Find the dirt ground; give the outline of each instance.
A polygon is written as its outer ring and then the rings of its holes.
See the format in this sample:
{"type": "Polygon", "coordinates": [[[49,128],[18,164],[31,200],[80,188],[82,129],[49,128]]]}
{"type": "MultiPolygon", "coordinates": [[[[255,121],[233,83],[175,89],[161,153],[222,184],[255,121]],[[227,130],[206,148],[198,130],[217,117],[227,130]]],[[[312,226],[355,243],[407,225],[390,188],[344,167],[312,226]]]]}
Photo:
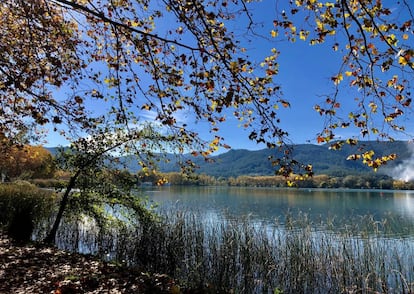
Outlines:
{"type": "Polygon", "coordinates": [[[175,284],[174,280],[165,275],[159,274],[151,274],[136,270],[116,266],[110,263],[100,261],[93,257],[71,253],[35,244],[20,246],[13,243],[0,231],[0,293],[51,293],[58,294],[81,293],[187,293],[192,291],[185,291],[175,284]]]}

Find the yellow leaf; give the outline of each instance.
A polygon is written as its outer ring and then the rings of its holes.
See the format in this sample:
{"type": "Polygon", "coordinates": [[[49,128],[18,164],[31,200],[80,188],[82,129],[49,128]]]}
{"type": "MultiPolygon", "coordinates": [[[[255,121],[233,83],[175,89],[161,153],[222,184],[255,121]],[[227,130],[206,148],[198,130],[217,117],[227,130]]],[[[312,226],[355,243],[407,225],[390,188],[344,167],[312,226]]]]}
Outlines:
{"type": "Polygon", "coordinates": [[[400,64],[404,66],[407,65],[408,62],[407,61],[405,57],[401,56],[399,58],[399,62],[398,60],[399,64],[400,64]]]}
{"type": "Polygon", "coordinates": [[[352,72],[350,71],[346,71],[345,74],[347,77],[351,76],[352,74],[352,72]]]}
{"type": "Polygon", "coordinates": [[[403,34],[403,39],[406,40],[410,37],[409,36],[408,34],[403,34]]]}
{"type": "Polygon", "coordinates": [[[391,35],[387,36],[387,38],[386,38],[388,42],[392,45],[397,45],[397,39],[395,35],[393,34],[389,34],[391,35]]]}
{"type": "Polygon", "coordinates": [[[316,23],[317,27],[319,30],[323,30],[324,26],[322,22],[318,19],[316,19],[316,23]]]}
{"type": "Polygon", "coordinates": [[[230,67],[232,71],[237,71],[239,64],[237,61],[233,61],[231,62],[230,63],[230,67]]]}
{"type": "Polygon", "coordinates": [[[368,151],[363,154],[363,158],[366,160],[372,160],[373,155],[375,154],[373,150],[369,150],[371,151],[368,151]]]}
{"type": "Polygon", "coordinates": [[[383,24],[382,23],[379,27],[379,30],[383,32],[384,32],[388,31],[389,27],[387,25],[383,24]]]}
{"type": "Polygon", "coordinates": [[[333,81],[335,85],[339,85],[339,83],[343,80],[343,76],[341,72],[340,74],[339,74],[331,79],[333,80],[333,81]]]}
{"type": "Polygon", "coordinates": [[[306,40],[307,36],[306,32],[302,30],[300,32],[300,39],[304,41],[306,40]]]}
{"type": "Polygon", "coordinates": [[[220,138],[216,137],[215,138],[210,144],[210,146],[217,146],[219,143],[219,139],[220,138]]]}
{"type": "Polygon", "coordinates": [[[271,36],[274,38],[278,36],[278,32],[274,30],[271,31],[271,36]]]}
{"type": "Polygon", "coordinates": [[[136,27],[139,26],[139,23],[135,21],[133,21],[130,23],[132,27],[136,27]]]}
{"type": "Polygon", "coordinates": [[[361,156],[358,154],[352,154],[348,156],[346,160],[356,160],[360,159],[361,156]]]}
{"type": "Polygon", "coordinates": [[[372,102],[370,104],[369,102],[369,107],[370,107],[372,112],[375,113],[377,112],[377,106],[378,108],[377,104],[376,104],[372,102]]]}
{"type": "Polygon", "coordinates": [[[218,105],[219,104],[215,101],[212,101],[212,103],[211,107],[213,111],[215,110],[218,105]]]}

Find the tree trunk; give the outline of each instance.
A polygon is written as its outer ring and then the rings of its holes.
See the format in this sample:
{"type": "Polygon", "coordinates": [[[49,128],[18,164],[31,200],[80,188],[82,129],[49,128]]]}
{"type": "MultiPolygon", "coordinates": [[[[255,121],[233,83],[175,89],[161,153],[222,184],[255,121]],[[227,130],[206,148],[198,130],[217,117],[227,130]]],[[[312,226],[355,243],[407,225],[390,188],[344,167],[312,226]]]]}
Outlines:
{"type": "Polygon", "coordinates": [[[80,174],[80,170],[77,172],[71,177],[69,182],[66,188],[66,190],[62,198],[59,206],[59,210],[56,217],[53,225],[51,229],[43,241],[45,243],[50,244],[54,244],[57,232],[58,229],[69,199],[70,193],[73,188],[74,188],[76,181],[77,178],[80,174]]]}

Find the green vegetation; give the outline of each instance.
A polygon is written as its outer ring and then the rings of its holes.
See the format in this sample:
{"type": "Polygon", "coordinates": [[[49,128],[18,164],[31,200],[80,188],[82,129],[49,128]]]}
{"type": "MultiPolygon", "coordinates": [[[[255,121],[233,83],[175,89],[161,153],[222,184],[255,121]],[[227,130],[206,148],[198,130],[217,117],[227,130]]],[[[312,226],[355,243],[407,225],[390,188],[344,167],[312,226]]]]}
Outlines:
{"type": "Polygon", "coordinates": [[[262,187],[283,187],[306,188],[338,188],[359,189],[410,190],[414,190],[414,181],[407,182],[400,180],[395,180],[390,177],[384,175],[371,173],[340,176],[316,175],[309,178],[302,178],[293,176],[289,178],[282,176],[242,176],[226,178],[222,177],[216,178],[216,177],[203,174],[197,174],[189,175],[175,172],[169,173],[154,173],[149,177],[138,177],[138,183],[147,182],[153,183],[154,185],[158,182],[166,180],[170,185],[223,186],[262,187]]]}
{"type": "Polygon", "coordinates": [[[19,182],[4,184],[0,184],[0,228],[4,228],[15,241],[22,242],[26,242],[30,240],[34,231],[40,229],[39,225],[51,216],[53,211],[56,206],[56,196],[52,191],[42,190],[27,182],[19,182]]]}

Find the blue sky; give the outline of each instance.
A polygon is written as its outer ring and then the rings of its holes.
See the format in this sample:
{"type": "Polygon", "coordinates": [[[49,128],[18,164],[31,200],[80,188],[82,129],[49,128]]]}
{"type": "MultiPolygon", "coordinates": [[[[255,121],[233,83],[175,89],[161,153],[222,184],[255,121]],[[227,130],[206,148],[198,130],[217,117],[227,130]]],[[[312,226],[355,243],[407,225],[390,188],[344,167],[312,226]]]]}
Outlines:
{"type": "MultiPolygon", "coordinates": [[[[269,39],[259,38],[244,44],[248,51],[249,55],[259,60],[268,55],[272,47],[281,52],[279,59],[279,74],[274,78],[282,87],[283,96],[290,102],[291,107],[285,109],[281,108],[278,113],[281,118],[281,127],[289,132],[291,142],[296,143],[316,143],[316,136],[323,128],[323,118],[313,108],[315,104],[319,104],[325,99],[323,95],[332,93],[334,89],[331,77],[337,74],[341,63],[342,56],[340,52],[334,52],[331,48],[331,41],[324,45],[311,46],[306,42],[299,40],[293,43],[270,38],[270,31],[274,28],[272,23],[276,16],[277,11],[281,11],[284,7],[278,7],[276,3],[284,1],[265,0],[253,6],[254,19],[263,25],[258,27],[258,32],[269,39]]],[[[219,135],[223,137],[228,145],[235,149],[259,149],[264,147],[248,140],[249,132],[238,126],[240,124],[229,114],[225,123],[221,125],[219,135]]],[[[203,123],[193,124],[190,114],[181,118],[189,125],[201,133],[209,131],[203,123]]],[[[65,145],[68,143],[52,132],[49,133],[47,146],[65,145]]],[[[349,136],[358,135],[357,130],[345,129],[343,135],[349,136]]],[[[348,99],[349,103],[343,105],[344,113],[352,107],[353,99],[348,99]]],[[[342,95],[354,95],[354,92],[346,92],[342,95]]],[[[168,21],[160,26],[168,26],[168,21]]],[[[102,106],[96,105],[95,110],[102,106]]]]}

